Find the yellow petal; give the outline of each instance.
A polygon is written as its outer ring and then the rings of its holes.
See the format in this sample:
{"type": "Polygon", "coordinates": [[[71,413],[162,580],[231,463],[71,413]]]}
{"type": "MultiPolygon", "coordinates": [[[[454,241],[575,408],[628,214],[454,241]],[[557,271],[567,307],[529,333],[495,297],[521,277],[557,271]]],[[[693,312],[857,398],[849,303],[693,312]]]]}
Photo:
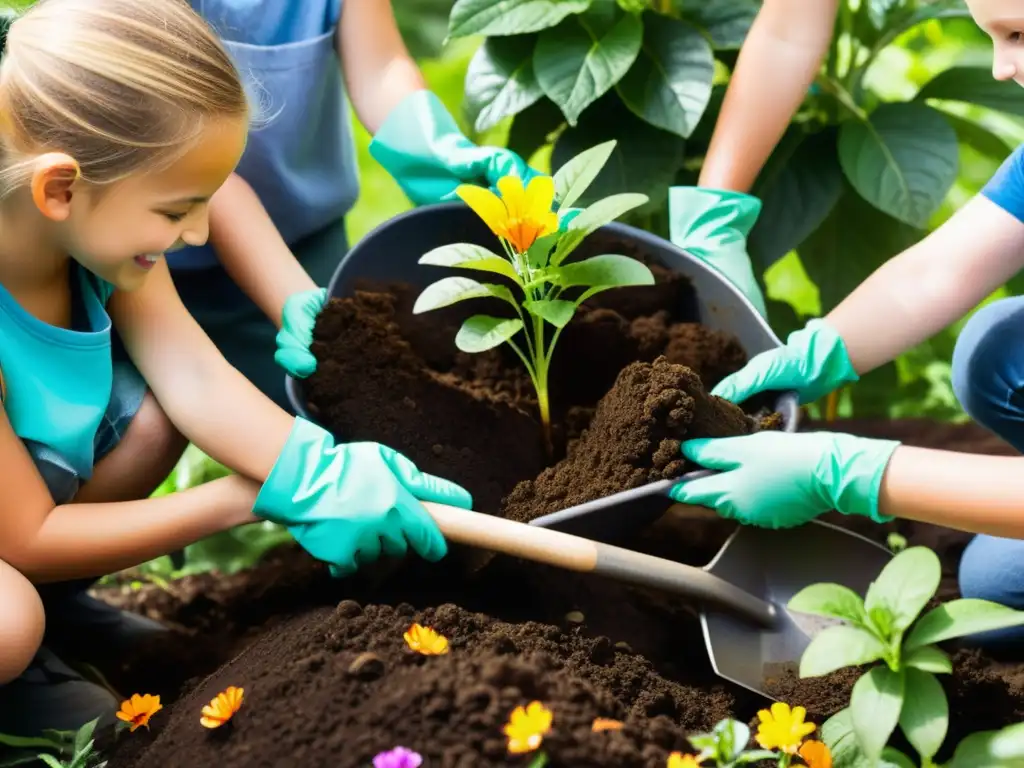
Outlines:
{"type": "Polygon", "coordinates": [[[460,185],[456,190],[456,194],[474,211],[495,234],[502,235],[506,228],[509,216],[505,206],[500,198],[488,189],[471,185],[460,185]]]}
{"type": "Polygon", "coordinates": [[[549,176],[535,176],[529,183],[525,193],[526,203],[525,218],[540,222],[546,220],[548,215],[552,213],[551,209],[554,201],[555,189],[553,178],[549,176]]]}
{"type": "Polygon", "coordinates": [[[780,721],[789,717],[790,713],[790,708],[788,704],[781,702],[776,702],[771,705],[771,712],[772,718],[776,721],[780,721]]]}
{"type": "Polygon", "coordinates": [[[500,178],[497,183],[502,202],[507,211],[507,215],[510,220],[522,219],[528,214],[527,197],[522,181],[518,176],[507,175],[500,178]]]}

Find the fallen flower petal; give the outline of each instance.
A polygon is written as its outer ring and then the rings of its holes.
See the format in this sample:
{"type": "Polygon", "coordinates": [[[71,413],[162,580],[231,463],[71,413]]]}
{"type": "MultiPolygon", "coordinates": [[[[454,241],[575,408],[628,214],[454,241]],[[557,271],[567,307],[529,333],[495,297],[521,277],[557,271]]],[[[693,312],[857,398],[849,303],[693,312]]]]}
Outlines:
{"type": "Polygon", "coordinates": [[[511,714],[508,723],[504,726],[503,731],[508,738],[508,752],[515,754],[519,754],[535,750],[540,747],[544,735],[550,731],[553,718],[553,713],[538,701],[533,701],[525,708],[519,705],[511,714]]]}
{"type": "Polygon", "coordinates": [[[617,720],[606,718],[601,718],[599,717],[594,719],[592,726],[592,732],[600,732],[612,730],[618,730],[623,728],[623,723],[617,720]]]}
{"type": "Polygon", "coordinates": [[[832,768],[833,763],[831,753],[829,747],[822,742],[811,740],[805,742],[800,748],[798,754],[809,768],[832,768]]]}
{"type": "Polygon", "coordinates": [[[816,726],[812,723],[804,723],[806,712],[804,707],[798,706],[791,709],[788,704],[775,701],[770,710],[761,710],[758,714],[760,724],[755,738],[759,745],[766,750],[778,749],[788,754],[795,755],[803,739],[815,730],[816,726]]]}
{"type": "Polygon", "coordinates": [[[404,634],[404,638],[410,649],[425,655],[442,655],[449,652],[448,640],[431,628],[422,626],[415,622],[404,634]]]}
{"type": "Polygon", "coordinates": [[[422,765],[423,759],[421,755],[405,747],[399,746],[391,750],[379,753],[373,759],[373,768],[418,768],[422,765]]]}
{"type": "Polygon", "coordinates": [[[699,768],[700,764],[697,760],[695,756],[688,754],[683,754],[679,752],[674,752],[670,754],[667,763],[666,768],[699,768]]]}
{"type": "Polygon", "coordinates": [[[162,709],[159,696],[149,694],[141,695],[136,693],[128,700],[122,702],[120,711],[115,714],[119,719],[129,724],[130,731],[134,732],[140,726],[149,727],[149,721],[152,716],[162,709]]]}
{"type": "Polygon", "coordinates": [[[219,727],[231,720],[234,715],[240,708],[243,702],[244,688],[231,686],[219,694],[207,705],[202,708],[201,726],[212,729],[219,727]]]}

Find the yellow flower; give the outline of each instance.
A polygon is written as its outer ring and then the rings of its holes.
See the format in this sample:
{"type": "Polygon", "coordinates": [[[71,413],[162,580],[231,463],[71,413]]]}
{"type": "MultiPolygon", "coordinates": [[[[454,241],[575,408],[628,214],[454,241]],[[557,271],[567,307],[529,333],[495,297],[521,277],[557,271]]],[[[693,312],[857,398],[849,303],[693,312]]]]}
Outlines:
{"type": "Polygon", "coordinates": [[[536,240],[558,230],[558,217],[552,210],[555,192],[554,181],[550,176],[534,176],[525,189],[519,176],[504,176],[497,181],[500,198],[488,189],[472,185],[460,185],[455,192],[487,225],[498,236],[509,242],[517,253],[525,253],[536,240]]]}
{"type": "Polygon", "coordinates": [[[150,694],[140,695],[136,693],[128,700],[122,702],[120,711],[115,714],[119,719],[128,723],[132,733],[140,726],[149,727],[149,719],[162,709],[159,696],[150,694]]]}
{"type": "Polygon", "coordinates": [[[540,747],[544,735],[550,731],[553,718],[553,713],[538,701],[533,701],[525,708],[519,705],[511,714],[508,723],[504,726],[503,731],[508,738],[508,752],[515,754],[519,754],[533,751],[540,747]]]}
{"type": "Polygon", "coordinates": [[[803,722],[807,711],[800,705],[791,709],[788,704],[777,702],[771,705],[771,711],[762,710],[757,714],[760,720],[756,740],[762,748],[769,750],[778,749],[789,754],[796,754],[798,748],[805,737],[815,730],[815,724],[803,722]]]}
{"type": "Polygon", "coordinates": [[[207,705],[202,710],[201,726],[212,729],[219,727],[229,721],[242,705],[244,689],[231,686],[224,691],[220,693],[207,705]]]}
{"type": "Polygon", "coordinates": [[[666,768],[699,768],[700,764],[694,756],[689,754],[683,754],[679,752],[674,752],[670,754],[667,763],[666,768]]]}
{"type": "Polygon", "coordinates": [[[431,628],[414,623],[404,634],[404,638],[410,649],[425,655],[442,655],[448,653],[449,647],[447,639],[431,628]]]}
{"type": "Polygon", "coordinates": [[[829,747],[822,742],[813,740],[804,742],[799,751],[799,755],[809,768],[833,768],[832,756],[829,747]]]}
{"type": "Polygon", "coordinates": [[[612,719],[597,717],[592,723],[592,732],[600,732],[612,730],[618,730],[623,728],[623,723],[620,721],[612,719]]]}

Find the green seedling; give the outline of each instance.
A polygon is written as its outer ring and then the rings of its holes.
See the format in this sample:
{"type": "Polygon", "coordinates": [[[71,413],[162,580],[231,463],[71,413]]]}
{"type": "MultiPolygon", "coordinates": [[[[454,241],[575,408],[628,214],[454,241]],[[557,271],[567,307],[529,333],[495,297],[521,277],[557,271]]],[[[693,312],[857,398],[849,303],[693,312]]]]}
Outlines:
{"type": "Polygon", "coordinates": [[[93,734],[99,718],[81,726],[77,732],[69,732],[46,730],[43,737],[19,737],[0,734],[0,743],[19,750],[15,755],[0,762],[1,768],[8,768],[18,765],[29,765],[41,762],[50,768],[103,768],[108,764],[94,751],[95,745],[93,734]],[[48,752],[41,753],[36,750],[40,748],[50,750],[65,759],[61,760],[48,752]]]}
{"type": "Polygon", "coordinates": [[[456,191],[499,238],[503,256],[475,243],[454,243],[433,249],[419,259],[420,264],[472,270],[501,276],[503,283],[482,282],[466,277],[446,277],[428,286],[418,297],[412,312],[422,313],[476,298],[497,298],[510,306],[515,316],[497,317],[480,313],[465,320],[454,340],[461,351],[478,354],[507,342],[524,364],[535,388],[546,445],[552,449],[548,376],[555,346],[561,333],[585,300],[614,287],[654,284],[653,274],[643,263],[626,255],[604,254],[566,264],[566,260],[588,235],[649,200],[644,194],[621,193],[598,200],[582,211],[571,208],[601,171],[616,146],[612,140],[582,152],[560,168],[554,176],[533,178],[525,188],[518,177],[508,176],[498,181],[500,196],[484,188],[463,184],[456,191]]]}
{"type": "MultiPolygon", "coordinates": [[[[920,615],[938,588],[941,576],[940,561],[933,551],[919,546],[902,550],[883,569],[863,598],[844,586],[828,583],[810,585],[792,598],[788,605],[790,610],[841,620],[841,624],[824,629],[808,646],[800,661],[800,677],[823,676],[845,667],[871,665],[853,687],[849,708],[839,713],[846,718],[858,750],[867,761],[864,766],[878,765],[883,758],[890,737],[898,725],[919,756],[921,768],[935,768],[934,758],[946,738],[949,718],[948,701],[936,675],[952,673],[952,659],[937,645],[950,639],[1024,624],[1024,613],[984,599],[960,599],[948,602],[920,615]]],[[[956,768],[967,765],[954,759],[956,768]]],[[[892,763],[900,768],[913,763],[892,763]]]]}
{"type": "Polygon", "coordinates": [[[762,749],[746,749],[750,739],[750,729],[746,724],[730,719],[724,719],[716,724],[711,732],[691,735],[688,739],[692,746],[699,751],[695,761],[702,765],[713,765],[719,768],[732,768],[768,760],[776,760],[780,766],[789,766],[790,755],[762,749]]]}

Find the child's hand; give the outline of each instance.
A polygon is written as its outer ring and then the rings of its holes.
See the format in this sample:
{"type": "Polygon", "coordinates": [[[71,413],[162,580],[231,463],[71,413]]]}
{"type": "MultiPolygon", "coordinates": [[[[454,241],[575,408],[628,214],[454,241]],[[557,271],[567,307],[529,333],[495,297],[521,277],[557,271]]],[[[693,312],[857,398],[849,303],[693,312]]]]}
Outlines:
{"type": "Polygon", "coordinates": [[[299,543],[316,558],[330,564],[333,575],[347,575],[385,554],[394,557],[404,556],[410,546],[422,558],[435,562],[447,554],[447,542],[419,499],[470,509],[473,499],[465,489],[445,479],[421,472],[408,458],[385,446],[368,442],[336,445],[327,431],[298,417],[286,444],[256,499],[254,514],[286,526],[299,543]]]}
{"type": "Polygon", "coordinates": [[[291,375],[298,378],[306,378],[316,371],[316,359],[310,351],[316,319],[326,301],[326,289],[320,288],[292,294],[285,302],[282,313],[282,326],[276,337],[277,349],[274,360],[291,375]]]}

